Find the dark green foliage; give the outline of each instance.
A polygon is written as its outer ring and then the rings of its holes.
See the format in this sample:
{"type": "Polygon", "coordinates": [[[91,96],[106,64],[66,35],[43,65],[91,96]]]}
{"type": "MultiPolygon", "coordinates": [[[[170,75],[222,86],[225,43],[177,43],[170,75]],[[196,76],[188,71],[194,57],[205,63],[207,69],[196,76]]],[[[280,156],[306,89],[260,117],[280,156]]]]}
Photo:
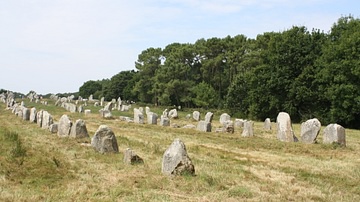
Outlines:
{"type": "Polygon", "coordinates": [[[93,81],[92,80],[85,82],[79,89],[79,95],[83,97],[83,98],[87,98],[91,95],[93,94],[94,95],[97,91],[101,91],[102,90],[102,86],[100,82],[96,81],[93,81]]]}
{"type": "Polygon", "coordinates": [[[359,128],[360,112],[360,20],[349,16],[342,17],[333,26],[328,34],[315,29],[310,31],[304,26],[296,26],[282,32],[271,32],[260,34],[254,39],[248,39],[245,35],[229,36],[222,38],[198,39],[194,44],[173,43],[163,48],[148,48],[139,55],[135,65],[137,72],[131,71],[121,72],[99,86],[96,82],[90,81],[81,87],[87,90],[86,96],[90,92],[100,96],[105,96],[107,100],[121,96],[144,103],[151,103],[158,105],[211,108],[228,109],[228,113],[239,115],[256,120],[263,120],[268,117],[274,120],[279,112],[283,111],[288,112],[294,122],[298,122],[316,117],[325,125],[333,121],[347,127],[359,128]]]}

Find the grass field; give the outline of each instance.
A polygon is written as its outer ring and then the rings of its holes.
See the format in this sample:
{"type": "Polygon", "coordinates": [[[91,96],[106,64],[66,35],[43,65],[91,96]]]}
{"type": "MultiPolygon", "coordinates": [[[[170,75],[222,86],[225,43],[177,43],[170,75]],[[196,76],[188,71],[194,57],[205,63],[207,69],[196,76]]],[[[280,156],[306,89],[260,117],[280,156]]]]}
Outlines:
{"type": "MultiPolygon", "coordinates": [[[[97,112],[99,107],[89,107],[93,113],[88,116],[76,113],[69,113],[62,108],[54,106],[51,100],[48,106],[25,102],[26,106],[47,110],[57,122],[63,114],[67,114],[73,122],[80,118],[85,120],[91,138],[101,124],[107,125],[115,132],[121,154],[98,154],[90,147],[80,144],[91,140],[78,140],[67,138],[60,138],[56,135],[14,115],[0,103],[0,201],[360,201],[360,131],[347,129],[346,134],[347,147],[322,144],[322,131],[318,138],[319,144],[286,143],[276,140],[275,123],[272,131],[263,131],[263,123],[255,122],[255,137],[243,138],[239,129],[234,134],[218,133],[205,133],[190,129],[175,128],[122,122],[117,118],[103,120],[97,112]],[[162,154],[175,138],[180,138],[185,144],[196,171],[196,176],[188,176],[168,177],[161,174],[162,154]],[[123,163],[123,151],[129,147],[145,160],[145,164],[129,165],[123,163]]],[[[185,115],[192,111],[181,111],[177,120],[171,121],[180,125],[197,123],[185,119],[185,115]]],[[[299,137],[301,125],[293,124],[295,134],[299,137]]],[[[219,113],[215,113],[213,126],[219,126],[219,113]]],[[[121,115],[132,116],[131,112],[114,112],[115,117],[121,115]]],[[[152,110],[161,115],[162,108],[152,110]]]]}

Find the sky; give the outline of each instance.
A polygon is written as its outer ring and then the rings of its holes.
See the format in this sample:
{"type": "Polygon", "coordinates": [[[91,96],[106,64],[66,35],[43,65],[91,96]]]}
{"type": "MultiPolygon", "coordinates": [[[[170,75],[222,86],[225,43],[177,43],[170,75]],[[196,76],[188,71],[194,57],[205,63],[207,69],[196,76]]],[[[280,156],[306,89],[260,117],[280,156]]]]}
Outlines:
{"type": "Polygon", "coordinates": [[[313,28],[320,29],[327,33],[340,17],[351,15],[359,19],[360,1],[356,0],[130,0],[0,0],[0,88],[26,94],[33,89],[39,94],[77,92],[86,81],[108,79],[122,71],[135,69],[135,62],[142,51],[151,47],[162,48],[172,43],[193,43],[202,38],[206,39],[214,37],[222,38],[242,34],[250,38],[255,38],[259,34],[266,32],[282,32],[294,26],[305,26],[309,31],[313,28]]]}

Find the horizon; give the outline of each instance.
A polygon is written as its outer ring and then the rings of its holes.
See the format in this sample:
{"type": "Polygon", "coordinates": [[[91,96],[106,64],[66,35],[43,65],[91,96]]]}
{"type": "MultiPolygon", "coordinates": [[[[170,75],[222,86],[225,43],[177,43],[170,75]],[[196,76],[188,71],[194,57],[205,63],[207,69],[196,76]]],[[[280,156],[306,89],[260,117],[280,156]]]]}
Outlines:
{"type": "Polygon", "coordinates": [[[162,48],[172,43],[193,43],[202,38],[206,39],[214,37],[221,38],[243,34],[249,38],[255,38],[259,34],[267,32],[281,32],[289,29],[293,26],[304,26],[309,30],[314,28],[328,33],[333,25],[342,16],[351,15],[358,19],[356,9],[360,6],[360,2],[348,0],[339,2],[320,0],[312,1],[308,0],[302,1],[279,0],[247,1],[234,2],[229,0],[220,1],[188,0],[178,0],[170,1],[158,0],[129,2],[109,0],[102,2],[93,0],[83,1],[45,1],[41,0],[27,1],[14,0],[1,2],[0,13],[0,28],[5,31],[0,33],[1,53],[0,67],[4,75],[0,81],[0,88],[26,94],[31,90],[43,95],[51,93],[76,93],[85,81],[108,79],[121,71],[134,70],[138,55],[149,47],[162,48]]]}

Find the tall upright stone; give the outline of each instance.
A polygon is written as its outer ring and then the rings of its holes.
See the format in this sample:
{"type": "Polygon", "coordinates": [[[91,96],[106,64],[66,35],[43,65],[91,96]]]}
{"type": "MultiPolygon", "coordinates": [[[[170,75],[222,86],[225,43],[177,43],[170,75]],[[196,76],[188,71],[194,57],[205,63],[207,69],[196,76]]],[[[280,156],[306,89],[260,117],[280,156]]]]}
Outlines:
{"type": "Polygon", "coordinates": [[[301,133],[300,138],[301,142],[312,144],[310,143],[316,143],[316,139],[319,133],[321,126],[321,124],[319,120],[315,118],[313,119],[307,120],[307,121],[302,123],[301,126],[301,133]]]}
{"type": "Polygon", "coordinates": [[[231,119],[230,115],[226,114],[228,113],[224,113],[220,115],[220,119],[219,120],[221,125],[224,125],[224,123],[230,121],[231,119]]]}
{"type": "Polygon", "coordinates": [[[105,112],[107,110],[111,112],[113,107],[113,103],[112,102],[108,102],[105,106],[104,108],[105,112]]]}
{"type": "Polygon", "coordinates": [[[33,123],[36,123],[37,121],[37,115],[36,117],[37,112],[35,107],[34,107],[30,109],[30,114],[29,121],[33,123]]]}
{"type": "Polygon", "coordinates": [[[75,124],[72,125],[70,132],[70,137],[75,138],[88,138],[89,136],[86,126],[85,121],[81,119],[77,119],[79,120],[76,120],[75,124]]]}
{"type": "Polygon", "coordinates": [[[264,130],[271,130],[272,129],[271,125],[271,121],[270,118],[266,118],[264,122],[264,130]]]}
{"type": "Polygon", "coordinates": [[[148,112],[147,115],[147,120],[148,124],[152,124],[155,125],[157,124],[157,120],[158,116],[157,114],[152,112],[148,112]]]}
{"type": "Polygon", "coordinates": [[[101,96],[100,105],[101,106],[103,107],[104,105],[104,99],[106,98],[102,97],[101,96]]]}
{"type": "Polygon", "coordinates": [[[196,128],[198,131],[207,132],[211,132],[212,127],[210,122],[203,121],[199,121],[196,128]]]}
{"type": "Polygon", "coordinates": [[[324,130],[323,135],[323,143],[328,144],[336,143],[342,146],[346,146],[346,139],[345,128],[338,124],[328,124],[324,130]]]}
{"type": "Polygon", "coordinates": [[[252,121],[245,121],[244,124],[243,132],[242,133],[242,137],[250,137],[254,136],[253,130],[254,122],[252,121]]]}
{"type": "Polygon", "coordinates": [[[58,125],[58,129],[57,133],[59,137],[67,137],[69,136],[72,125],[72,123],[70,119],[67,115],[63,114],[65,115],[62,115],[59,121],[58,125]]]}
{"type": "Polygon", "coordinates": [[[43,110],[39,110],[41,111],[38,111],[36,116],[37,118],[37,125],[40,127],[42,127],[43,115],[43,110]]]}
{"type": "Polygon", "coordinates": [[[200,121],[200,112],[198,111],[194,111],[193,114],[193,119],[197,121],[200,121]]]}
{"type": "Polygon", "coordinates": [[[211,123],[213,119],[213,113],[211,112],[207,112],[205,116],[205,122],[207,122],[211,123]]]}
{"type": "Polygon", "coordinates": [[[51,114],[46,111],[43,111],[42,124],[42,128],[44,129],[48,129],[51,124],[53,124],[53,119],[51,114]]]}
{"type": "Polygon", "coordinates": [[[168,116],[169,118],[173,119],[177,119],[178,117],[177,109],[173,109],[169,111],[168,116]]]}
{"type": "Polygon", "coordinates": [[[160,118],[160,126],[170,126],[170,120],[168,116],[162,115],[160,118]]]}
{"type": "Polygon", "coordinates": [[[180,175],[187,174],[194,175],[195,173],[195,168],[189,156],[188,156],[185,144],[179,139],[175,139],[170,146],[164,153],[162,163],[162,173],[166,175],[180,175]]]}
{"type": "Polygon", "coordinates": [[[139,109],[135,108],[134,109],[134,123],[143,124],[144,124],[144,116],[139,109]]]}
{"type": "Polygon", "coordinates": [[[297,139],[293,132],[291,120],[289,114],[285,112],[280,112],[277,117],[277,137],[280,141],[289,142],[297,142],[297,139]]]}
{"type": "Polygon", "coordinates": [[[119,150],[115,134],[114,133],[108,126],[104,125],[100,125],[92,139],[91,142],[92,147],[97,151],[101,153],[110,153],[110,152],[114,153],[118,153],[120,151],[119,150]]]}
{"type": "Polygon", "coordinates": [[[23,120],[24,120],[28,121],[30,118],[30,109],[26,107],[23,107],[23,114],[22,112],[23,118],[22,116],[23,120]]]}

